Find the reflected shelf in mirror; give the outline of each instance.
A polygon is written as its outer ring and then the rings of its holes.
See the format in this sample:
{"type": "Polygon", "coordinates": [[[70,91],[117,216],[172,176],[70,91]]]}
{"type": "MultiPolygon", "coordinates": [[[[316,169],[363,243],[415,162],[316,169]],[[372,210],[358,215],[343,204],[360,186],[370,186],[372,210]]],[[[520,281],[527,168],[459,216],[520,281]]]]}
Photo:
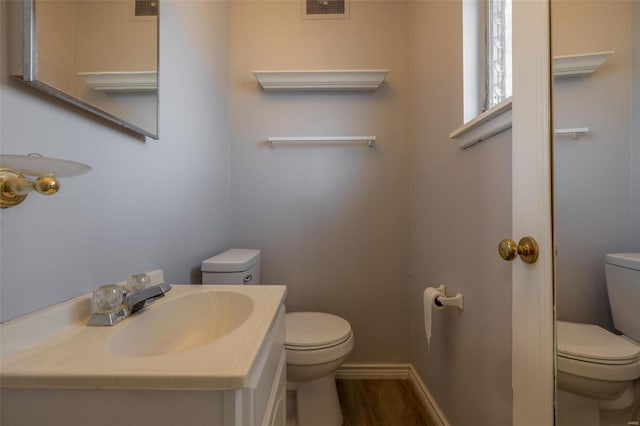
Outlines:
{"type": "Polygon", "coordinates": [[[554,78],[560,78],[583,77],[591,74],[605,63],[610,56],[616,52],[613,51],[604,51],[606,52],[587,53],[583,54],[556,56],[553,57],[553,74],[554,78]]]}
{"type": "Polygon", "coordinates": [[[143,136],[158,139],[158,72],[158,50],[158,16],[139,18],[129,0],[98,0],[89,2],[81,0],[64,1],[36,0],[24,0],[20,2],[8,2],[8,22],[11,33],[9,55],[11,75],[39,90],[94,114],[143,136]],[[84,79],[117,79],[116,83],[93,85],[84,79]]]}
{"type": "Polygon", "coordinates": [[[570,128],[554,129],[554,136],[570,136],[571,139],[574,140],[580,139],[580,137],[589,133],[589,127],[582,127],[580,128],[570,128]]]}
{"type": "Polygon", "coordinates": [[[78,76],[82,77],[87,84],[94,90],[109,93],[120,93],[125,92],[130,93],[153,92],[157,92],[157,71],[131,71],[127,72],[88,72],[78,73],[78,76]]]}

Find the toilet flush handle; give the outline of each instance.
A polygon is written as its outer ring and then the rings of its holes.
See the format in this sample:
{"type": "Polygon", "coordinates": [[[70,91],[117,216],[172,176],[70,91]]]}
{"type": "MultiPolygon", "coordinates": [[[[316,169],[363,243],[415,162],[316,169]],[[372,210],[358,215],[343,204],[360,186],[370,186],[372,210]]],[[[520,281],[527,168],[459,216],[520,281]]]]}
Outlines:
{"type": "Polygon", "coordinates": [[[248,274],[250,275],[245,276],[243,280],[244,285],[245,284],[249,284],[252,280],[253,278],[252,274],[248,274]]]}
{"type": "Polygon", "coordinates": [[[500,242],[498,247],[498,251],[501,257],[505,260],[511,261],[519,255],[522,260],[526,263],[532,264],[537,261],[539,253],[539,248],[537,242],[533,237],[528,236],[523,238],[516,244],[512,239],[505,239],[500,242]]]}

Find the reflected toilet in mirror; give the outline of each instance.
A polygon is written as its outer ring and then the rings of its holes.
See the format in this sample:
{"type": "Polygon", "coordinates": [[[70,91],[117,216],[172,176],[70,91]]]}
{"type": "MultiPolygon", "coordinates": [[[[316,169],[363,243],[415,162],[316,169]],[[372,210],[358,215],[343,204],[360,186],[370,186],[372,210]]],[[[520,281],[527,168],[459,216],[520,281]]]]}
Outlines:
{"type": "Polygon", "coordinates": [[[622,335],[614,334],[596,325],[557,321],[557,357],[558,413],[559,425],[579,424],[589,426],[629,424],[640,401],[640,321],[638,317],[638,308],[640,304],[640,252],[626,254],[610,254],[606,256],[606,279],[610,305],[615,327],[622,335]]]}
{"type": "Polygon", "coordinates": [[[552,55],[554,59],[553,104],[553,120],[556,133],[553,142],[553,165],[555,276],[557,331],[557,425],[603,426],[636,424],[640,419],[640,254],[640,173],[640,2],[634,0],[550,1],[552,55]],[[555,67],[560,62],[599,57],[605,59],[591,69],[568,76],[559,74],[555,67]],[[557,130],[572,130],[566,135],[557,130]]]}

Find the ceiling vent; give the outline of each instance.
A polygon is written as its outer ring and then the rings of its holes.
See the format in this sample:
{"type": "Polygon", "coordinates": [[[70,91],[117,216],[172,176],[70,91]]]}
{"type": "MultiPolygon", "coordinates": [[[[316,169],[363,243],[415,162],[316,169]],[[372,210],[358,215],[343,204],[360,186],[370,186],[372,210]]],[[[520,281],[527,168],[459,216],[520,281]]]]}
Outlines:
{"type": "Polygon", "coordinates": [[[303,0],[305,5],[304,10],[304,17],[307,18],[325,19],[332,18],[347,18],[349,15],[349,7],[348,0],[303,0]]]}

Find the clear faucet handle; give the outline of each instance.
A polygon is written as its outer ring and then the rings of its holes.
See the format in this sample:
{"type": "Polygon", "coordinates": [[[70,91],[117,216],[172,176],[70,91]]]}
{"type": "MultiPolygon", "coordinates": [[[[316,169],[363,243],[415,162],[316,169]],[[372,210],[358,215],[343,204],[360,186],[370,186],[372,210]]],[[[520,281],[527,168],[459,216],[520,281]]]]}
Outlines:
{"type": "Polygon", "coordinates": [[[115,312],[121,308],[123,300],[123,289],[117,285],[103,285],[94,290],[92,297],[92,311],[95,313],[103,314],[115,312]]]}
{"type": "Polygon", "coordinates": [[[126,285],[126,289],[130,294],[136,293],[148,287],[151,281],[150,276],[146,274],[134,274],[127,279],[126,285]]]}

